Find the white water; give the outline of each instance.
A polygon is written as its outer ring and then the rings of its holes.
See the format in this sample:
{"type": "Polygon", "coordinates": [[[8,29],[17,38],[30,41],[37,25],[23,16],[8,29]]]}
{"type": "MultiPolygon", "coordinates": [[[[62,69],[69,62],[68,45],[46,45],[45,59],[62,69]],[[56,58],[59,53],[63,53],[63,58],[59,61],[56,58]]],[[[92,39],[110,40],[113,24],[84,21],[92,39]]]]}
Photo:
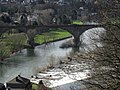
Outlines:
{"type": "MultiPolygon", "coordinates": [[[[50,64],[54,64],[59,62],[59,60],[64,60],[64,58],[68,57],[70,54],[74,52],[72,48],[64,49],[60,49],[59,47],[62,43],[66,41],[67,40],[65,40],[57,42],[53,43],[52,43],[46,46],[44,45],[36,47],[35,50],[31,50],[27,51],[25,48],[22,53],[10,58],[9,59],[5,61],[0,63],[0,82],[6,82],[10,80],[19,74],[21,74],[23,76],[30,78],[31,75],[35,75],[36,73],[42,69],[46,69],[46,67],[50,64]]],[[[48,75],[49,72],[50,74],[54,73],[56,74],[58,71],[59,75],[64,78],[62,78],[58,80],[50,80],[49,82],[53,84],[48,86],[50,87],[54,87],[61,86],[62,90],[64,90],[63,87],[64,89],[64,85],[70,86],[72,85],[69,83],[75,83],[75,81],[82,79],[88,78],[89,77],[88,74],[90,74],[90,71],[86,69],[85,71],[76,73],[70,73],[69,76],[64,72],[63,71],[59,69],[55,69],[55,70],[47,72],[47,74],[43,74],[46,75],[48,75]],[[76,80],[71,79],[68,77],[70,76],[72,77],[74,76],[79,77],[76,75],[78,75],[81,77],[76,80]]],[[[95,44],[96,44],[101,47],[103,45],[99,42],[91,39],[95,39],[99,40],[99,34],[105,31],[103,28],[95,28],[87,31],[82,35],[81,34],[82,46],[80,47],[80,51],[82,52],[92,50],[96,49],[95,48],[95,44]]],[[[55,74],[54,76],[53,74],[52,78],[57,78],[60,76],[55,77],[55,74]]],[[[87,64],[84,66],[88,66],[87,64]]],[[[82,68],[81,66],[80,68],[82,68]]],[[[65,89],[66,90],[68,89],[65,89]]],[[[66,88],[66,86],[65,87],[66,88]]]]}

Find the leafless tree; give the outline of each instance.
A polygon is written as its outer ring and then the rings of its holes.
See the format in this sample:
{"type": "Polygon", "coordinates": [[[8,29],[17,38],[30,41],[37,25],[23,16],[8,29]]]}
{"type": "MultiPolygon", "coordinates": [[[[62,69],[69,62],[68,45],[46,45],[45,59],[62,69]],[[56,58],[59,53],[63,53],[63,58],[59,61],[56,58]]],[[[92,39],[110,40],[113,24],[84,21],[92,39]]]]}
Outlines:
{"type": "MultiPolygon", "coordinates": [[[[102,47],[100,47],[96,44],[97,40],[95,43],[93,43],[96,47],[96,49],[92,51],[90,51],[84,54],[80,54],[80,52],[77,56],[78,61],[81,62],[82,59],[86,60],[90,59],[88,60],[95,63],[88,69],[92,72],[91,73],[89,78],[84,80],[80,80],[87,88],[85,90],[120,90],[120,25],[120,15],[119,7],[120,3],[119,0],[113,0],[115,1],[109,0],[104,1],[100,0],[96,0],[98,5],[98,9],[100,16],[100,22],[101,20],[104,24],[105,22],[104,28],[107,30],[101,35],[99,35],[100,39],[101,44],[102,42],[102,47]]],[[[99,33],[94,33],[97,34],[99,33]]],[[[81,89],[83,90],[85,89],[81,89]]]]}
{"type": "Polygon", "coordinates": [[[106,31],[103,35],[100,36],[100,40],[103,45],[104,46],[100,47],[96,45],[96,50],[90,52],[89,55],[94,57],[89,57],[90,60],[95,60],[96,62],[94,66],[94,68],[91,75],[92,77],[87,80],[81,80],[86,84],[88,84],[93,87],[91,88],[97,87],[98,89],[96,90],[119,90],[120,88],[120,36],[119,38],[120,33],[120,29],[119,24],[120,26],[120,21],[117,19],[120,18],[118,14],[114,14],[117,10],[119,14],[119,10],[117,5],[120,4],[120,2],[117,0],[113,1],[111,0],[103,2],[99,0],[97,0],[99,4],[102,3],[105,5],[100,5],[101,11],[100,9],[101,13],[100,15],[104,17],[102,18],[101,16],[102,21],[103,21],[106,23],[105,27],[106,31]],[[109,5],[109,9],[108,7],[109,5]]]}

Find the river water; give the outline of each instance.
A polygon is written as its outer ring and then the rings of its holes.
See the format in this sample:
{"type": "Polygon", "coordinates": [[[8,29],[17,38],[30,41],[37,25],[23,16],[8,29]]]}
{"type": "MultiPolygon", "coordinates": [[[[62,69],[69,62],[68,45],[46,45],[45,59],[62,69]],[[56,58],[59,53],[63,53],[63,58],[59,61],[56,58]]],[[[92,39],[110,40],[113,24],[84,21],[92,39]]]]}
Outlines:
{"type": "MultiPolygon", "coordinates": [[[[35,75],[38,71],[45,69],[46,69],[47,66],[58,63],[61,60],[65,60],[69,55],[74,54],[75,50],[76,49],[71,48],[63,49],[59,48],[60,45],[68,40],[68,39],[60,41],[59,41],[52,43],[51,43],[47,45],[43,45],[35,47],[34,51],[33,49],[26,50],[28,49],[26,49],[22,50],[22,53],[18,53],[17,55],[13,56],[2,62],[0,62],[0,82],[6,82],[12,79],[19,74],[23,75],[21,76],[30,77],[31,75],[35,75]]],[[[100,46],[102,46],[102,44],[93,40],[91,40],[91,36],[95,39],[99,39],[99,36],[102,31],[104,31],[104,29],[102,28],[96,28],[86,31],[82,36],[81,34],[80,40],[82,41],[82,45],[80,47],[79,51],[83,52],[95,49],[94,44],[95,43],[96,43],[100,46]],[[97,32],[99,31],[101,32],[97,35],[95,32],[99,33],[97,32]]]]}

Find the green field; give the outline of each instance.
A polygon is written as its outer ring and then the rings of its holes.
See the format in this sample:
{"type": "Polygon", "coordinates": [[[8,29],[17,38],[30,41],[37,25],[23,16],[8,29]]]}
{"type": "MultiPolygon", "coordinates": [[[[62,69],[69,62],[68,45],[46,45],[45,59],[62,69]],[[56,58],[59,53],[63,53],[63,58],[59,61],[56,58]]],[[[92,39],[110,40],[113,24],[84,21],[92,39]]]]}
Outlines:
{"type": "Polygon", "coordinates": [[[70,24],[82,25],[84,23],[78,20],[75,21],[74,21],[70,24]]]}
{"type": "MultiPolygon", "coordinates": [[[[47,33],[44,33],[40,35],[35,35],[37,36],[33,39],[35,39],[35,43],[39,43],[39,44],[48,42],[60,39],[71,36],[72,35],[68,32],[61,29],[56,29],[58,30],[51,31],[47,33]]],[[[79,25],[83,24],[81,21],[77,20],[78,21],[74,21],[70,24],[75,24],[79,25]]]]}
{"type": "Polygon", "coordinates": [[[55,30],[57,31],[51,31],[47,33],[44,33],[40,35],[36,35],[35,39],[34,37],[36,43],[41,43],[39,44],[44,43],[56,40],[60,39],[71,36],[72,35],[68,32],[60,29],[55,30]]]}

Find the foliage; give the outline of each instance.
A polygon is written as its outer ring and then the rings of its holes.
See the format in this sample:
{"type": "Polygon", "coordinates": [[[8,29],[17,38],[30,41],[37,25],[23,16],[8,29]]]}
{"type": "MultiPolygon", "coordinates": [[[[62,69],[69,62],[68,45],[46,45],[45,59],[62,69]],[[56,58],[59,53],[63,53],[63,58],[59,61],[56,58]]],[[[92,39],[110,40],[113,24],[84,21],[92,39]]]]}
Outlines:
{"type": "Polygon", "coordinates": [[[40,4],[45,4],[45,1],[43,0],[37,0],[37,3],[40,4]]]}
{"type": "Polygon", "coordinates": [[[1,19],[0,21],[0,26],[6,25],[5,24],[1,19]]]}
{"type": "Polygon", "coordinates": [[[33,83],[32,86],[32,90],[37,90],[38,89],[38,85],[33,83]]]}
{"type": "Polygon", "coordinates": [[[50,24],[52,23],[52,18],[51,14],[55,13],[54,12],[54,10],[52,9],[46,9],[48,10],[44,9],[46,10],[39,10],[40,15],[38,17],[38,23],[41,24],[45,24],[43,25],[50,24]]]}
{"type": "Polygon", "coordinates": [[[50,88],[48,88],[43,85],[38,84],[34,84],[33,82],[32,86],[32,90],[53,90],[50,88]]]}
{"type": "Polygon", "coordinates": [[[96,50],[90,52],[89,55],[93,56],[94,57],[89,57],[90,60],[95,60],[96,62],[94,66],[95,69],[93,70],[91,70],[91,75],[92,77],[87,80],[82,80],[86,85],[90,85],[91,87],[95,87],[99,88],[96,90],[119,90],[120,88],[120,69],[120,36],[119,38],[120,32],[120,26],[119,28],[120,23],[119,14],[120,16],[119,8],[118,4],[119,0],[108,0],[104,1],[100,0],[96,0],[97,2],[99,14],[100,20],[100,22],[105,23],[104,29],[105,27],[106,31],[103,35],[100,36],[100,40],[103,45],[103,47],[100,47],[95,44],[96,46],[96,50]]]}
{"type": "Polygon", "coordinates": [[[119,8],[120,8],[119,2],[120,2],[119,0],[106,0],[104,1],[100,0],[96,0],[96,2],[98,10],[97,11],[99,12],[97,12],[101,20],[104,22],[107,20],[107,21],[111,19],[116,19],[114,18],[119,19],[120,17],[120,12],[119,8]]]}
{"type": "Polygon", "coordinates": [[[84,23],[80,21],[74,21],[70,24],[74,24],[81,25],[84,23]]]}
{"type": "Polygon", "coordinates": [[[4,34],[3,35],[4,39],[2,39],[0,43],[1,43],[0,48],[0,58],[3,59],[7,58],[8,57],[13,53],[19,50],[20,52],[23,47],[23,44],[24,46],[27,42],[26,43],[26,38],[25,34],[10,34],[10,35],[6,33],[4,34]]]}
{"type": "Polygon", "coordinates": [[[4,23],[11,23],[12,21],[9,15],[5,14],[3,14],[0,18],[4,23]]]}
{"type": "Polygon", "coordinates": [[[71,22],[70,18],[65,14],[62,16],[62,23],[65,24],[70,24],[71,22]]]}
{"type": "Polygon", "coordinates": [[[6,45],[10,45],[11,46],[11,50],[18,50],[18,47],[20,50],[25,43],[26,45],[26,36],[23,34],[13,34],[11,35],[7,38],[4,40],[2,41],[6,43],[6,45]],[[19,37],[19,38],[18,39],[18,37],[19,37]]]}
{"type": "Polygon", "coordinates": [[[22,14],[21,18],[20,19],[20,24],[22,25],[26,25],[28,21],[27,16],[26,14],[22,14]]]}
{"type": "Polygon", "coordinates": [[[9,46],[1,45],[0,46],[0,60],[4,60],[6,58],[10,56],[11,52],[10,51],[10,47],[9,46]]]}

